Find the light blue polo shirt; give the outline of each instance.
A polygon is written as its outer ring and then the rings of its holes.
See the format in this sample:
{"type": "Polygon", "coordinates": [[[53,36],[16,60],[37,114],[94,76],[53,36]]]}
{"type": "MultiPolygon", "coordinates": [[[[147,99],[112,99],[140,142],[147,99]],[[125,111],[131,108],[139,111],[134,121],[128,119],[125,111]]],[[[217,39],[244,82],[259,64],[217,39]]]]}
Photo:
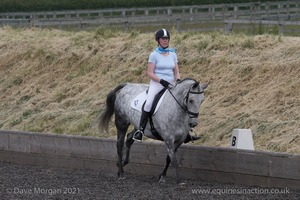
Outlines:
{"type": "Polygon", "coordinates": [[[154,73],[161,79],[163,79],[171,83],[175,81],[174,75],[174,71],[175,65],[177,62],[178,64],[177,55],[175,52],[169,52],[169,55],[165,56],[162,55],[156,51],[153,51],[150,55],[148,61],[149,62],[154,63],[155,65],[154,73]]]}

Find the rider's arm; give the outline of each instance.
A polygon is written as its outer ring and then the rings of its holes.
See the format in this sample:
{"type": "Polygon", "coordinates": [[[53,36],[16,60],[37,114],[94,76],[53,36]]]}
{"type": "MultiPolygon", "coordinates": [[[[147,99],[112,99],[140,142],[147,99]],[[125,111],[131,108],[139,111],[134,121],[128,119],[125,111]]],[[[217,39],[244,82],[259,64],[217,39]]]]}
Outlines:
{"type": "Polygon", "coordinates": [[[172,71],[174,71],[174,75],[175,79],[176,80],[180,79],[180,76],[178,63],[176,63],[175,66],[174,70],[172,71]]]}
{"type": "Polygon", "coordinates": [[[154,74],[155,64],[150,62],[148,62],[147,73],[148,77],[154,81],[159,82],[160,80],[160,78],[156,75],[154,74]]]}

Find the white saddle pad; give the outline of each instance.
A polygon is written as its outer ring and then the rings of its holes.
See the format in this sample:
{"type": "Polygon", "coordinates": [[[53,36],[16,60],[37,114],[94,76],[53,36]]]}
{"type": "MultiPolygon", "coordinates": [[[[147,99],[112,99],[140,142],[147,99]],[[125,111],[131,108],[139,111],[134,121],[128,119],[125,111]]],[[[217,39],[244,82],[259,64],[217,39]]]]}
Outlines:
{"type": "MultiPolygon", "coordinates": [[[[145,91],[141,93],[136,96],[131,103],[131,107],[141,112],[142,112],[142,107],[145,101],[146,101],[147,95],[146,91],[145,91]]],[[[166,90],[160,99],[157,105],[153,114],[155,114],[160,106],[162,101],[163,100],[167,90],[166,90]]]]}

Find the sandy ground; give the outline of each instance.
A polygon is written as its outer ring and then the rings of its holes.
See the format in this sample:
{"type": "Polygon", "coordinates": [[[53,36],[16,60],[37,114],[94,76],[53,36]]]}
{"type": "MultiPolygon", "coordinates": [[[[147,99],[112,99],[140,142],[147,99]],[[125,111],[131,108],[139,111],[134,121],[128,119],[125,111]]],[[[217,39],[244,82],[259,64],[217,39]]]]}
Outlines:
{"type": "Polygon", "coordinates": [[[300,194],[300,190],[292,190],[288,188],[263,188],[255,186],[248,186],[227,184],[216,182],[209,182],[198,180],[186,180],[186,186],[177,186],[172,178],[168,179],[166,184],[157,184],[157,177],[149,176],[138,176],[131,174],[127,174],[126,180],[118,181],[116,175],[105,171],[52,168],[37,166],[30,166],[14,164],[10,163],[0,162],[0,195],[1,199],[70,199],[99,199],[103,200],[120,199],[138,199],[159,200],[176,199],[180,200],[189,199],[203,199],[207,200],[220,199],[276,199],[299,199],[300,194]]]}

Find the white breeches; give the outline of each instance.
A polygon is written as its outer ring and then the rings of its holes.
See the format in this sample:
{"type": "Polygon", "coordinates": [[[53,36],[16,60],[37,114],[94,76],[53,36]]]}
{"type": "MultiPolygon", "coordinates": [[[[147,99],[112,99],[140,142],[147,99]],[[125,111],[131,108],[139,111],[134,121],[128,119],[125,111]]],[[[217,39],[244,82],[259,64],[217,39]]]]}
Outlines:
{"type": "Polygon", "coordinates": [[[144,111],[149,112],[150,112],[156,93],[157,95],[163,88],[163,87],[160,83],[156,82],[151,79],[150,78],[150,83],[148,91],[147,99],[144,107],[144,111]]]}

